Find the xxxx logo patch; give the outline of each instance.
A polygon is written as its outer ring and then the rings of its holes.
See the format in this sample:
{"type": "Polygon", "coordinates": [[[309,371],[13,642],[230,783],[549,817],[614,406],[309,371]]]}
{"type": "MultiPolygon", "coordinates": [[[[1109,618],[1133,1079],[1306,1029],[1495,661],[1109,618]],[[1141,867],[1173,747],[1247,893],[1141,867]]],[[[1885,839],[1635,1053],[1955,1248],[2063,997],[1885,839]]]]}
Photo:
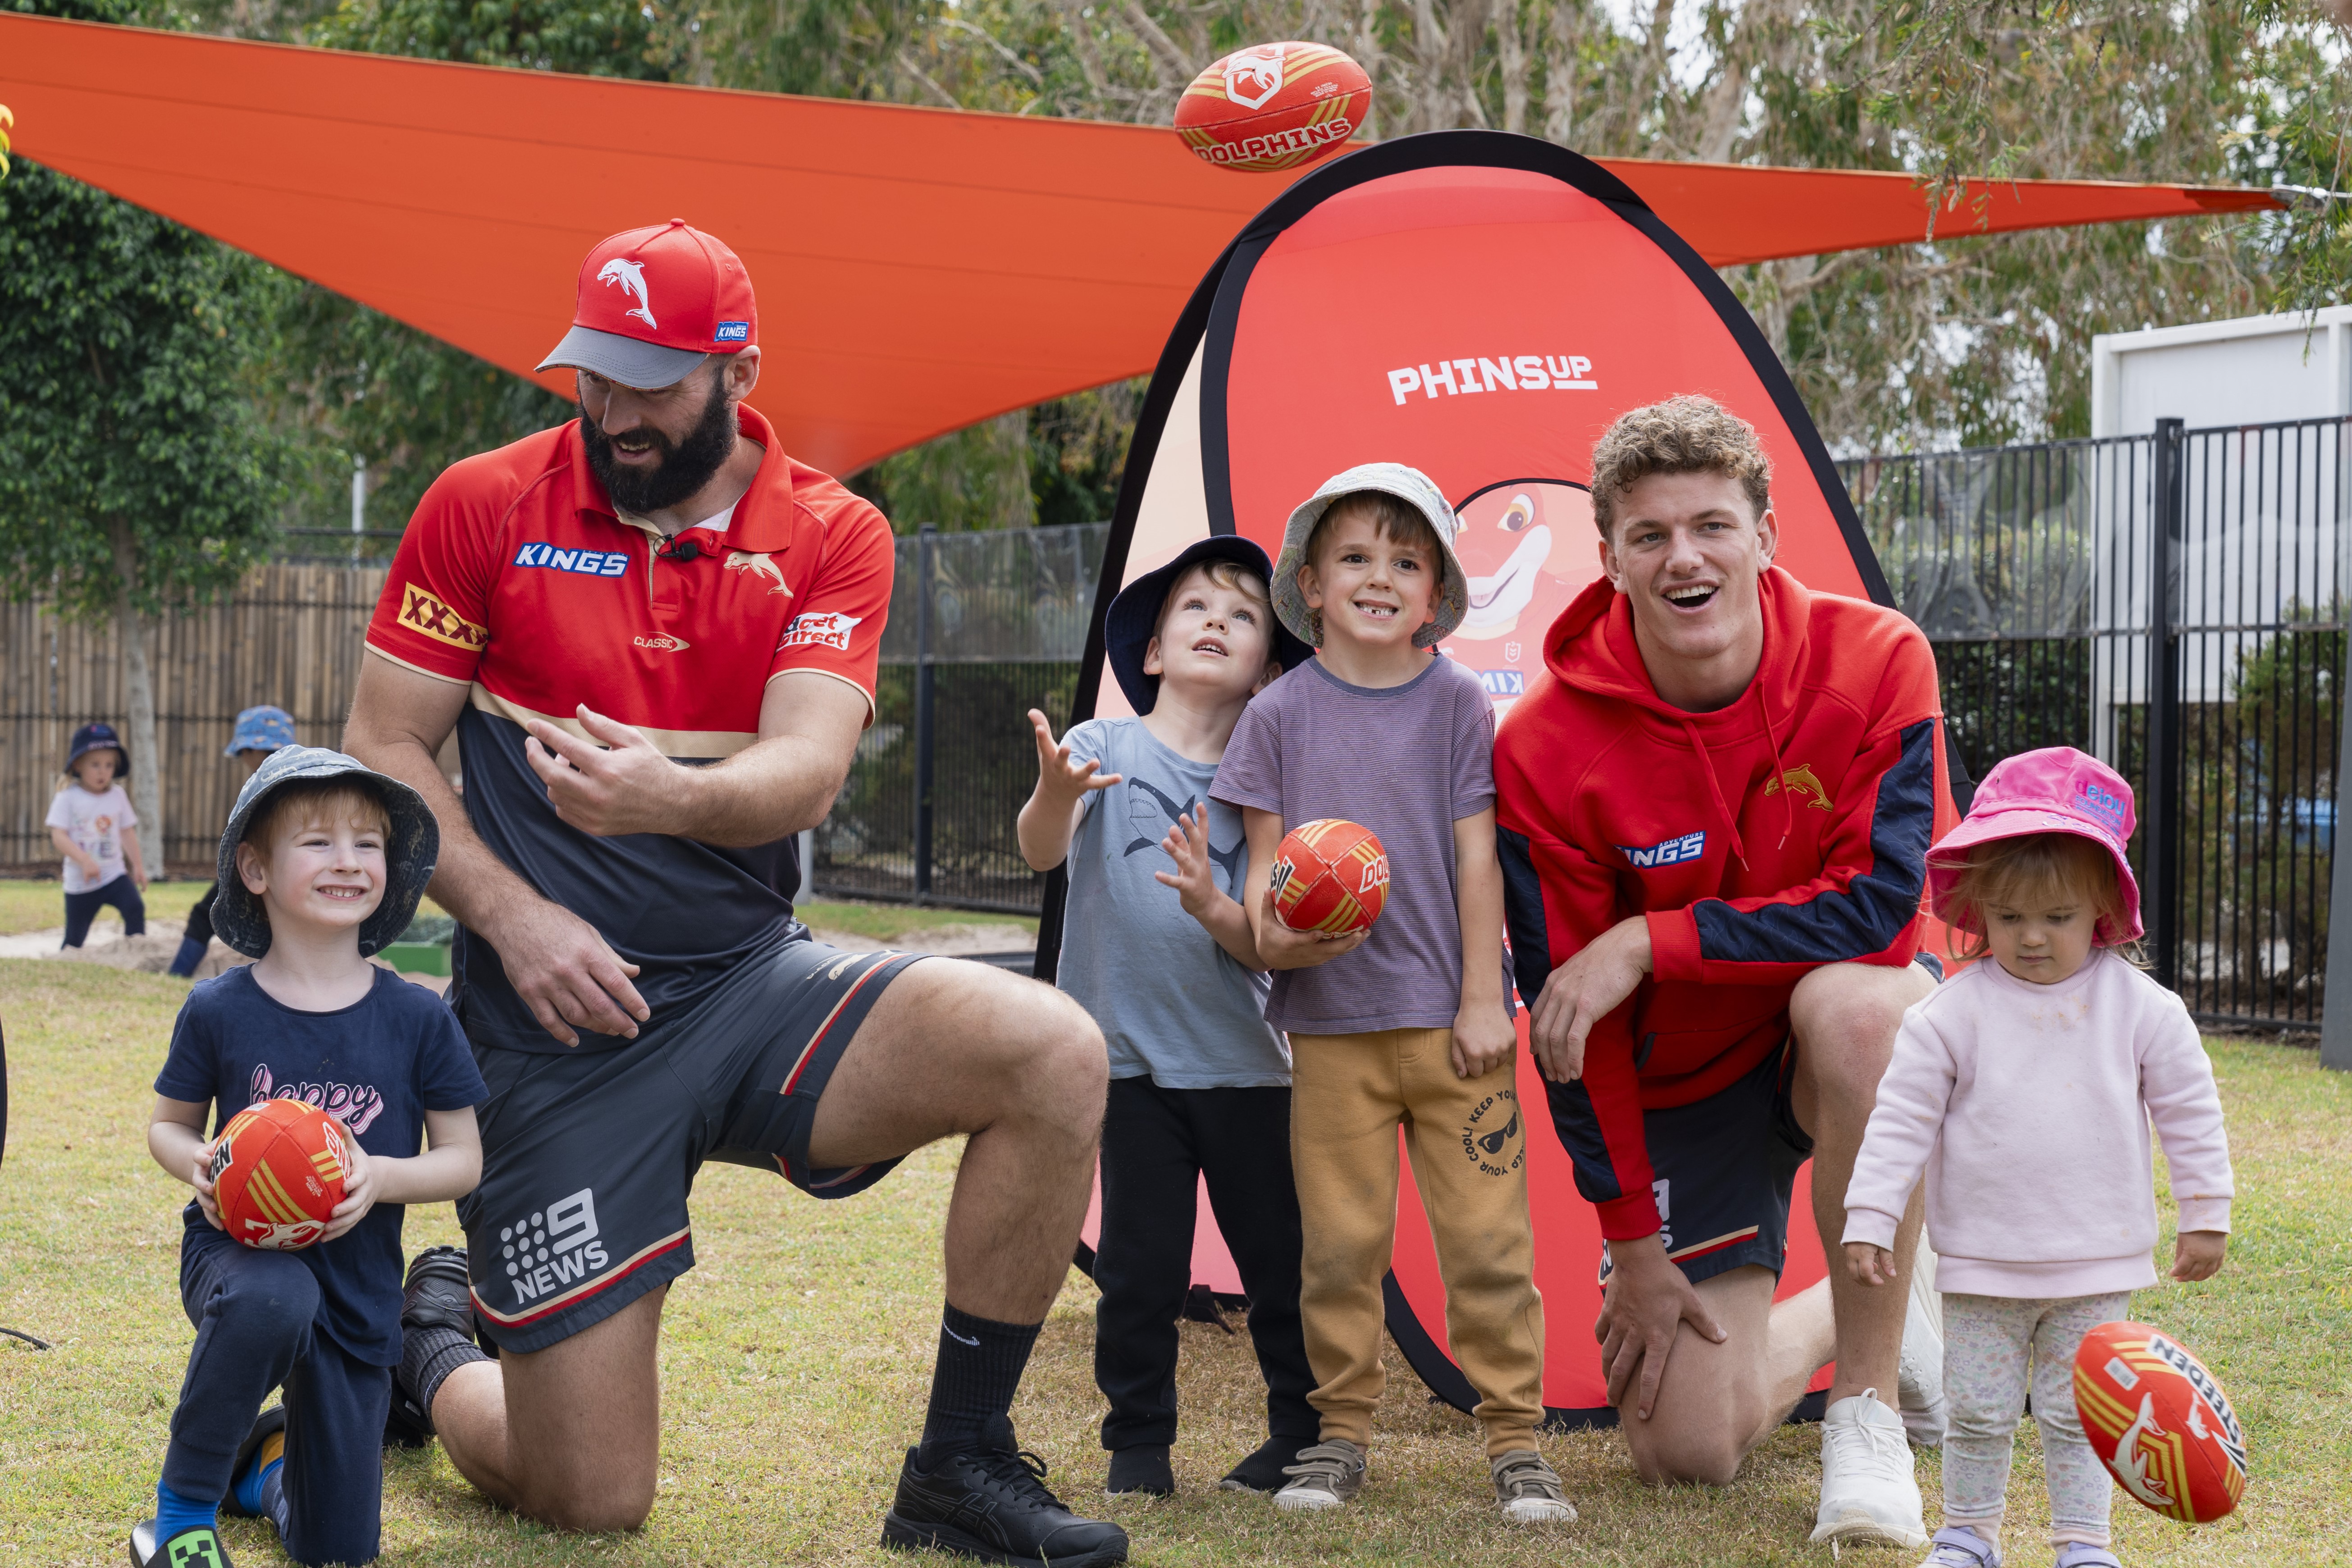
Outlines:
{"type": "Polygon", "coordinates": [[[435,594],[412,583],[404,585],[404,601],[399,624],[455,647],[477,652],[486,647],[490,637],[486,628],[465,619],[435,594]]]}

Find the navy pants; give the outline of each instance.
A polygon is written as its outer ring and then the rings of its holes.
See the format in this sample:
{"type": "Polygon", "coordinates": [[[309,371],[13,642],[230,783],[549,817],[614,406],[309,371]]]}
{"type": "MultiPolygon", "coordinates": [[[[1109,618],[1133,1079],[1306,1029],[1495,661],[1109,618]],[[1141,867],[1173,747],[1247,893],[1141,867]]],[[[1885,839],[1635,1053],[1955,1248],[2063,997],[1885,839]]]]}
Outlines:
{"type": "Polygon", "coordinates": [[[121,914],[127,937],[144,934],[145,918],[143,900],[131,877],[126,872],[96,889],[79,893],[65,893],[66,928],[62,947],[76,948],[82,946],[100,908],[110,905],[121,914]]]}
{"type": "Polygon", "coordinates": [[[272,1390],[282,1386],[288,1417],[283,1489],[285,1513],[277,1522],[289,1555],[304,1565],[365,1563],[379,1555],[383,1433],[391,1394],[392,1370],[354,1360],[315,1327],[320,1291],[311,1269],[296,1255],[251,1249],[226,1241],[182,1252],[183,1306],[197,1330],[163,1470],[163,1482],[183,1496],[198,1500],[226,1498],[236,1453],[272,1390]]]}
{"type": "Polygon", "coordinates": [[[1102,1224],[1093,1278],[1100,1289],[1095,1363],[1097,1384],[1110,1405],[1100,1439],[1107,1449],[1172,1444],[1177,1429],[1178,1322],[1189,1291],[1198,1193],[1203,1175],[1217,1225],[1235,1261],[1249,1304],[1247,1323],[1267,1392],[1268,1434],[1312,1444],[1319,1436],[1319,1419],[1307,1399],[1316,1383],[1306,1353],[1299,1310],[1301,1221],[1290,1159],[1290,1089],[1283,1087],[1170,1089],[1139,1076],[1110,1082],[1101,1145],[1102,1224]]]}

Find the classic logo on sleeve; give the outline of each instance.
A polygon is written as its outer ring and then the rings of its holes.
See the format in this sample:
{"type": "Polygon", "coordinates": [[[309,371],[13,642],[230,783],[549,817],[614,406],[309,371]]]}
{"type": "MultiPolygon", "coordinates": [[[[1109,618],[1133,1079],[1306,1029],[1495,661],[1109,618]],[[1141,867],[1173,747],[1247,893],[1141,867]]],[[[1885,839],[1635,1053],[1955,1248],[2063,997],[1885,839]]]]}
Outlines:
{"type": "Polygon", "coordinates": [[[404,585],[403,607],[398,618],[398,624],[454,647],[478,653],[486,647],[490,636],[486,628],[467,620],[435,594],[411,582],[404,585]]]}
{"type": "Polygon", "coordinates": [[[780,649],[802,647],[824,647],[838,651],[847,651],[852,633],[863,617],[838,612],[806,612],[795,616],[789,624],[779,646],[780,649]]]}

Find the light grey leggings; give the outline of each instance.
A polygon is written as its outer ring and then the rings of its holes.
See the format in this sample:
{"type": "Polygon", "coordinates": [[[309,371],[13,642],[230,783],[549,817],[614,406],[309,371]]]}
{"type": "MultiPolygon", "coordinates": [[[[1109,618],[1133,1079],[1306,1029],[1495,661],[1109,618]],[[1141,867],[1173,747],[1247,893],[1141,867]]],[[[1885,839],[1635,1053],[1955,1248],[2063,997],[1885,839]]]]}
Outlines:
{"type": "Polygon", "coordinates": [[[1950,1415],[1942,1468],[1945,1523],[1968,1526],[1988,1541],[1999,1542],[2015,1429],[2024,1407],[2030,1368],[2032,1411],[2042,1431],[2053,1543],[2076,1542],[2108,1547],[2111,1479],[2082,1434],[2073,1388],[2074,1358],[2086,1332],[2097,1324],[2128,1316],[2129,1292],[2062,1299],[2016,1299],[1947,1293],[1942,1296],[1945,1344],[1944,1382],[1950,1415]]]}

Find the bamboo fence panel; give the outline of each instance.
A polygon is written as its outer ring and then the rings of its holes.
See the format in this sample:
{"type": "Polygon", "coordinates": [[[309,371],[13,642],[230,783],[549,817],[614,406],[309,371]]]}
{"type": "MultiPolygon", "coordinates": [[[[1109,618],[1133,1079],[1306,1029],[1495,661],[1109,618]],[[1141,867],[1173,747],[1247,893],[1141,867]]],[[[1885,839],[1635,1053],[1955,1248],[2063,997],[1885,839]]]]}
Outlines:
{"type": "MultiPolygon", "coordinates": [[[[153,626],[151,646],[162,769],[165,864],[207,874],[244,770],[222,754],[240,709],[272,702],[293,715],[298,741],[305,744],[337,746],[358,679],[363,635],[386,574],[382,563],[278,563],[260,568],[226,602],[169,613],[153,626]]],[[[43,825],[72,730],[95,719],[127,728],[121,655],[113,624],[63,621],[45,603],[0,605],[0,680],[5,680],[5,722],[0,724],[0,869],[56,871],[58,858],[43,825]]],[[[153,873],[155,840],[142,832],[153,873]]],[[[133,756],[133,769],[154,765],[155,759],[133,756]]]]}

